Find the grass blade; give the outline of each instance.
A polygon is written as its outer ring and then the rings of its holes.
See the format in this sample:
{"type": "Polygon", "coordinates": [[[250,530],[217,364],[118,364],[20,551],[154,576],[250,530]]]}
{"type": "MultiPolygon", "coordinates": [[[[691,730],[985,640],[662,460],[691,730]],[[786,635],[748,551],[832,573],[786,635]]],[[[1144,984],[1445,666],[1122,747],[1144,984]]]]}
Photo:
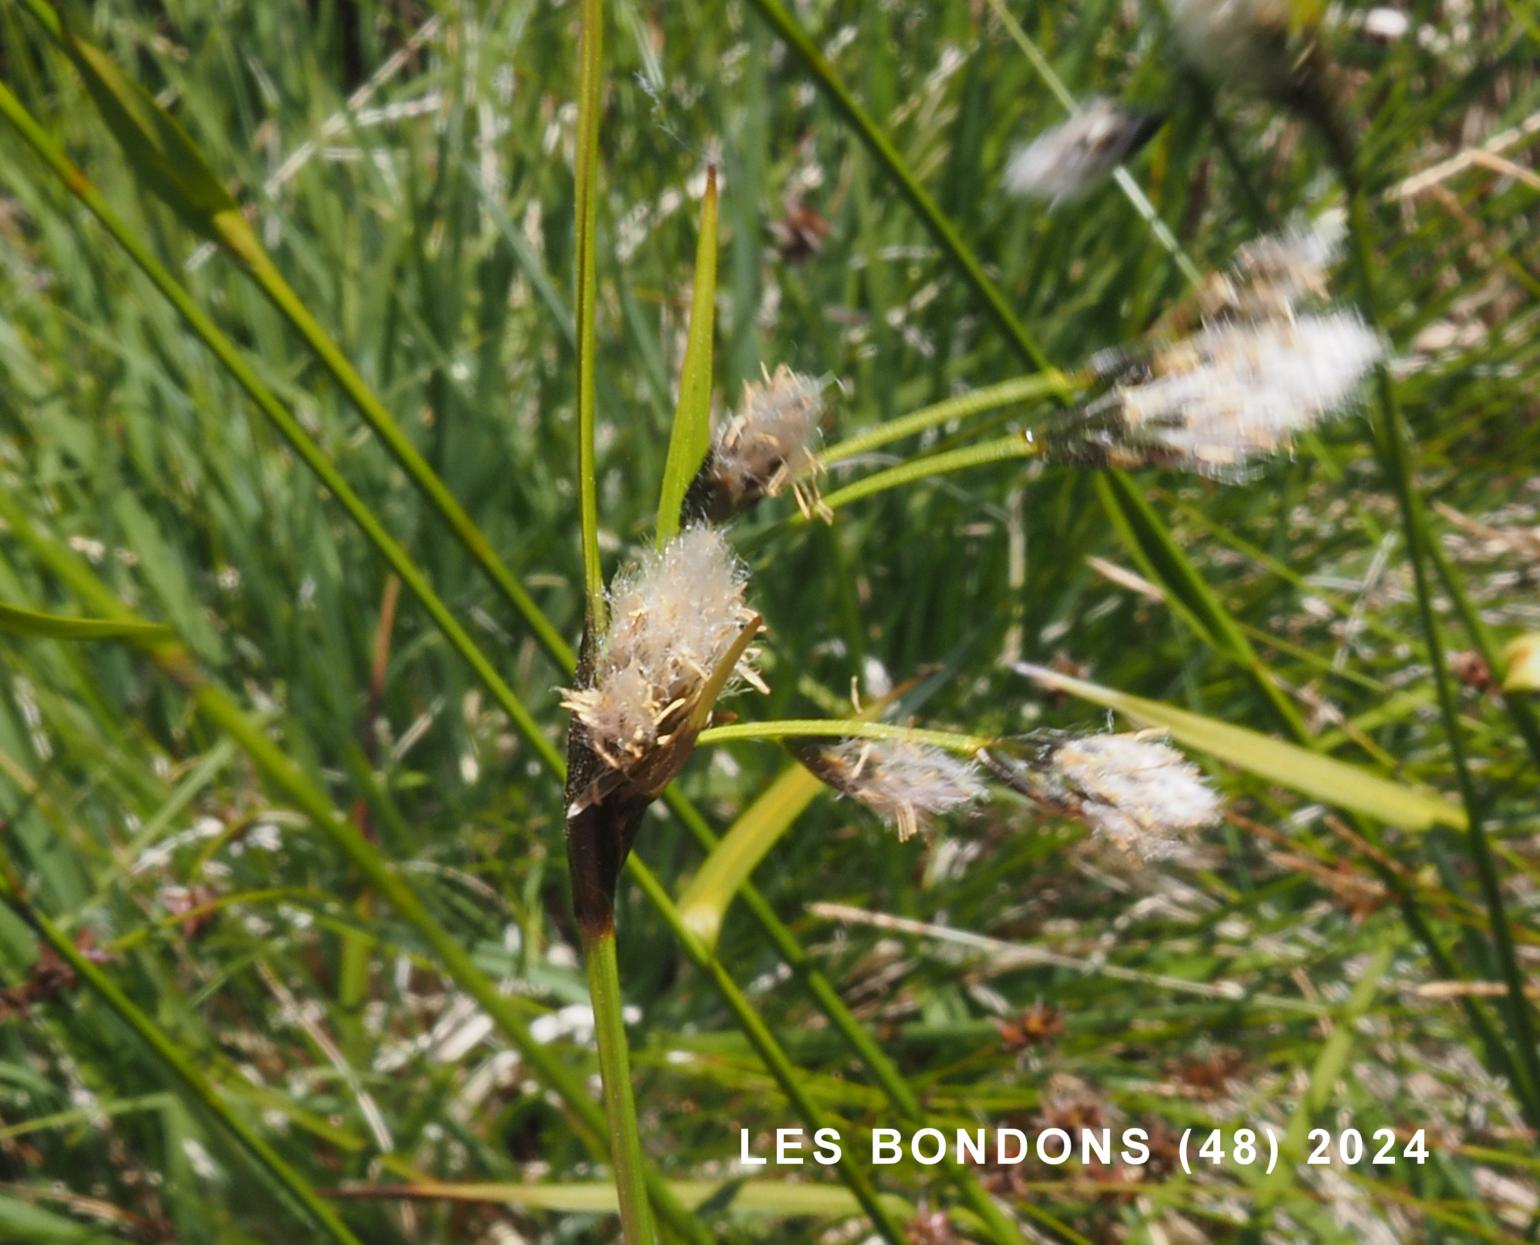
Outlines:
{"type": "Polygon", "coordinates": [[[606,607],[598,535],[596,436],[596,248],[599,120],[602,107],[603,0],[583,0],[579,48],[579,101],[575,177],[576,297],[574,302],[577,328],[578,458],[579,511],[586,606],[586,635],[590,641],[603,630],[606,607]]]}
{"type": "Polygon", "coordinates": [[[710,442],[710,416],[717,254],[718,191],[715,167],[708,168],[697,249],[689,330],[679,383],[678,396],[663,479],[656,528],[656,542],[660,548],[679,531],[682,501],[708,450],[710,442]]]}
{"type": "Polygon", "coordinates": [[[75,640],[166,637],[170,634],[169,628],[161,624],[131,624],[109,620],[60,616],[0,603],[0,632],[27,636],[75,640]]]}

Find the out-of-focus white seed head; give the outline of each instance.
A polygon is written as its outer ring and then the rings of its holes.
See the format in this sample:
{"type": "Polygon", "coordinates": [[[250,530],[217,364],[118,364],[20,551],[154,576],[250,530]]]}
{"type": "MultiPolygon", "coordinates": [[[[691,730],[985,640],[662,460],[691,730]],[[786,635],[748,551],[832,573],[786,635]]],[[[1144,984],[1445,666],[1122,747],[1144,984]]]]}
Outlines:
{"type": "Polygon", "coordinates": [[[1168,7],[1178,44],[1187,60],[1212,78],[1275,93],[1286,89],[1295,66],[1289,53],[1289,38],[1293,16],[1291,0],[1169,0],[1168,7]]]}
{"type": "Polygon", "coordinates": [[[987,791],[973,764],[936,748],[903,740],[875,741],[849,738],[829,747],[805,750],[799,754],[804,764],[825,783],[868,806],[885,822],[896,829],[902,842],[927,829],[934,816],[978,802],[987,791]]]}
{"type": "Polygon", "coordinates": [[[1334,208],[1307,225],[1260,237],[1240,247],[1229,270],[1211,276],[1202,301],[1204,315],[1210,319],[1293,319],[1301,303],[1327,299],[1329,270],[1337,260],[1345,234],[1345,213],[1334,208]]]}
{"type": "MultiPolygon", "coordinates": [[[[741,406],[719,430],[712,449],[711,469],[730,503],[729,510],[737,510],[766,496],[774,496],[816,465],[814,450],[824,409],[823,384],[782,364],[761,382],[746,382],[741,406]]],[[[799,504],[804,504],[804,496],[799,492],[799,504]]]]}
{"type": "Polygon", "coordinates": [[[1087,193],[1141,146],[1158,128],[1159,118],[1097,96],[1066,121],[1044,132],[1029,144],[1016,149],[1005,168],[1004,184],[1007,190],[1020,196],[1055,201],[1072,199],[1087,193]]]}
{"type": "Polygon", "coordinates": [[[1381,338],[1352,313],[1335,312],[1283,321],[1218,323],[1163,348],[1153,357],[1147,378],[1119,386],[1109,398],[1120,422],[1110,456],[1121,463],[1164,462],[1215,475],[1235,470],[1254,457],[1287,450],[1296,435],[1347,404],[1383,352],[1381,338]]]}
{"type": "MultiPolygon", "coordinates": [[[[593,750],[612,768],[631,773],[659,748],[667,747],[695,709],[706,684],[755,615],[745,602],[746,573],[717,529],[699,525],[686,530],[661,549],[652,550],[615,578],[609,591],[610,626],[597,646],[591,687],[564,691],[563,702],[587,728],[593,750]]],[[[738,661],[734,677],[762,688],[747,654],[738,661]]]]}
{"type": "Polygon", "coordinates": [[[1200,771],[1173,747],[1142,734],[1094,735],[1065,740],[1051,751],[1042,777],[1047,800],[1088,824],[1097,835],[1145,861],[1172,855],[1186,832],[1216,823],[1221,813],[1221,800],[1205,782],[1200,771]]]}

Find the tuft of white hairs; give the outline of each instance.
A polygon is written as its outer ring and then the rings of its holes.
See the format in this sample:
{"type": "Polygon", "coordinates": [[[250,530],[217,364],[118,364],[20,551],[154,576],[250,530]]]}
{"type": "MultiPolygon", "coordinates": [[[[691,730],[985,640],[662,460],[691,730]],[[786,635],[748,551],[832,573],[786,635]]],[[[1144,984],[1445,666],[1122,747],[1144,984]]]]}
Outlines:
{"type": "Polygon", "coordinates": [[[928,830],[933,817],[978,802],[988,790],[978,775],[975,765],[936,748],[904,740],[876,741],[851,738],[803,757],[815,774],[839,792],[863,803],[897,831],[900,841],[907,841],[917,833],[928,830]]]}
{"type": "Polygon", "coordinates": [[[1169,0],[1168,9],[1178,44],[1188,60],[1211,77],[1271,91],[1286,87],[1294,67],[1288,54],[1287,42],[1291,19],[1290,0],[1169,0]]]}
{"type": "MultiPolygon", "coordinates": [[[[614,579],[608,594],[610,623],[597,648],[591,687],[565,690],[562,702],[587,728],[592,749],[611,767],[626,771],[665,744],[688,718],[709,679],[755,616],[745,601],[746,571],[717,529],[699,525],[683,532],[661,548],[649,551],[614,579]]],[[[738,661],[733,677],[763,689],[747,654],[738,661]]]]}
{"type": "Polygon", "coordinates": [[[1206,318],[1293,319],[1301,303],[1327,300],[1329,270],[1338,259],[1345,235],[1345,212],[1333,208],[1312,222],[1254,239],[1240,247],[1228,272],[1213,275],[1204,294],[1203,308],[1206,318]]]}
{"type": "Polygon", "coordinates": [[[1090,826],[1095,834],[1143,860],[1163,859],[1176,851],[1183,833],[1218,822],[1222,806],[1218,795],[1206,784],[1200,771],[1177,750],[1142,733],[1085,736],[1064,741],[1052,750],[1044,780],[1049,799],[1090,826]]]}
{"type": "Polygon", "coordinates": [[[1282,321],[1220,322],[1162,348],[1153,358],[1148,378],[1118,386],[1109,399],[1122,421],[1114,457],[1119,461],[1163,461],[1210,474],[1237,469],[1253,457],[1287,449],[1298,434],[1351,402],[1364,377],[1383,355],[1382,339],[1355,314],[1339,311],[1282,321]]]}
{"type": "Polygon", "coordinates": [[[773,496],[815,465],[814,447],[824,411],[823,384],[782,364],[773,373],[765,372],[763,382],[746,382],[739,410],[719,429],[713,444],[711,467],[736,507],[764,496],[773,496]]]}
{"type": "Polygon", "coordinates": [[[1074,199],[1088,192],[1115,170],[1153,132],[1153,119],[1149,114],[1123,107],[1104,97],[1094,97],[1077,113],[1014,151],[1005,168],[1004,185],[1008,192],[1024,197],[1057,201],[1074,199]]]}

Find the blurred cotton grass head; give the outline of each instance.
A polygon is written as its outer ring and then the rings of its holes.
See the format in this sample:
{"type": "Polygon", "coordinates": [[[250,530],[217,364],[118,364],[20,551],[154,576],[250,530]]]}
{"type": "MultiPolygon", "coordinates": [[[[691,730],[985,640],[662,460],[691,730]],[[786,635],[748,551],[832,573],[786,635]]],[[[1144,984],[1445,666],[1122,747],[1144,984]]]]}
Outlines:
{"type": "Polygon", "coordinates": [[[1066,451],[1122,466],[1167,465],[1212,475],[1238,475],[1255,458],[1288,451],[1298,435],[1354,402],[1363,379],[1384,354],[1380,336],[1352,312],[1334,311],[1286,320],[1223,321],[1157,348],[1124,380],[1085,410],[1081,428],[1069,427],[1066,451]]]}
{"type": "Polygon", "coordinates": [[[739,408],[719,426],[706,459],[692,487],[686,506],[716,521],[746,511],[765,497],[774,497],[790,485],[804,515],[811,514],[818,502],[814,478],[818,465],[815,451],[825,410],[825,383],[780,364],[772,374],[766,369],[761,382],[746,382],[739,408]]]}
{"type": "Polygon", "coordinates": [[[1327,301],[1329,271],[1340,255],[1346,228],[1345,212],[1334,207],[1312,221],[1253,239],[1239,248],[1229,269],[1210,276],[1199,301],[1204,319],[1294,320],[1302,304],[1327,301]]]}
{"type": "Polygon", "coordinates": [[[1222,811],[1221,799],[1207,784],[1198,768],[1154,732],[1093,735],[1045,735],[1028,738],[1026,748],[985,750],[985,762],[1008,785],[1048,811],[1079,819],[1099,838],[1140,861],[1162,859],[1177,853],[1186,834],[1218,822],[1222,811]]]}
{"type": "Polygon", "coordinates": [[[812,773],[835,790],[866,805],[896,831],[901,842],[928,831],[934,817],[975,805],[988,791],[973,762],[955,756],[939,748],[906,740],[876,740],[851,738],[827,746],[807,745],[794,749],[797,757],[812,773]]]}
{"type": "Polygon", "coordinates": [[[1056,202],[1075,199],[1089,192],[1146,143],[1157,132],[1164,119],[1162,115],[1127,107],[1102,97],[1093,97],[1075,114],[1014,151],[1005,169],[1004,182],[1006,190],[1019,196],[1056,202]]]}
{"type": "Polygon", "coordinates": [[[609,626],[595,647],[590,685],[564,690],[562,702],[585,730],[588,745],[606,768],[579,800],[596,800],[617,789],[640,798],[653,799],[681,767],[716,698],[739,682],[764,690],[747,647],[761,620],[745,601],[747,574],[718,529],[695,525],[662,547],[649,551],[615,578],[608,592],[609,626]]]}

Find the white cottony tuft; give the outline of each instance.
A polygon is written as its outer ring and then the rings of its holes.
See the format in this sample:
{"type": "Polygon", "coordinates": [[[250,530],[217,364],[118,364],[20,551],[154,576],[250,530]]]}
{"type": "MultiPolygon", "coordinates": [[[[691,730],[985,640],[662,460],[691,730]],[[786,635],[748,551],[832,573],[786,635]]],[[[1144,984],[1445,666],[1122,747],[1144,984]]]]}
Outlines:
{"type": "Polygon", "coordinates": [[[895,828],[903,841],[928,828],[932,817],[979,801],[987,790],[971,762],[961,760],[939,749],[903,740],[883,741],[850,739],[803,756],[804,762],[817,776],[837,790],[869,806],[883,821],[895,828]]]}
{"type": "Polygon", "coordinates": [[[1119,460],[1170,462],[1190,469],[1215,473],[1241,467],[1249,458],[1287,449],[1296,435],[1353,400],[1362,379],[1383,355],[1382,339],[1353,313],[1336,312],[1284,321],[1218,323],[1165,347],[1153,358],[1148,379],[1120,386],[1111,397],[1122,423],[1115,457],[1119,460]]]}
{"type": "MultiPolygon", "coordinates": [[[[591,688],[565,691],[563,702],[588,729],[591,746],[607,764],[622,771],[645,759],[685,722],[709,679],[755,616],[745,601],[746,573],[716,528],[693,526],[616,577],[609,591],[610,626],[598,645],[591,688]]],[[[760,687],[746,656],[738,661],[736,676],[760,687]]]]}
{"type": "Polygon", "coordinates": [[[1169,0],[1168,8],[1178,42],[1188,60],[1211,77],[1274,92],[1286,86],[1293,66],[1287,47],[1291,16],[1290,0],[1169,0]]]}
{"type": "Polygon", "coordinates": [[[1150,114],[1122,107],[1109,99],[1097,97],[1063,123],[1046,131],[1029,144],[1015,150],[1006,166],[1004,188],[1020,196],[1055,201],[1074,198],[1088,192],[1142,145],[1158,126],[1158,120],[1150,114]]]}
{"type": "Polygon", "coordinates": [[[1171,746],[1137,733],[1080,737],[1062,742],[1051,754],[1045,779],[1049,798],[1123,850],[1147,860],[1171,855],[1182,833],[1215,823],[1221,815],[1221,801],[1195,766],[1171,746]]]}
{"type": "Polygon", "coordinates": [[[773,496],[815,464],[813,448],[824,409],[823,384],[782,364],[762,382],[746,382],[742,402],[737,412],[720,428],[713,444],[712,468],[735,509],[758,500],[762,496],[773,496]]]}
{"type": "Polygon", "coordinates": [[[1239,249],[1229,270],[1211,278],[1204,300],[1205,315],[1210,318],[1292,319],[1303,301],[1327,299],[1329,269],[1338,260],[1346,229],[1345,212],[1332,208],[1311,223],[1251,240],[1239,249]]]}

